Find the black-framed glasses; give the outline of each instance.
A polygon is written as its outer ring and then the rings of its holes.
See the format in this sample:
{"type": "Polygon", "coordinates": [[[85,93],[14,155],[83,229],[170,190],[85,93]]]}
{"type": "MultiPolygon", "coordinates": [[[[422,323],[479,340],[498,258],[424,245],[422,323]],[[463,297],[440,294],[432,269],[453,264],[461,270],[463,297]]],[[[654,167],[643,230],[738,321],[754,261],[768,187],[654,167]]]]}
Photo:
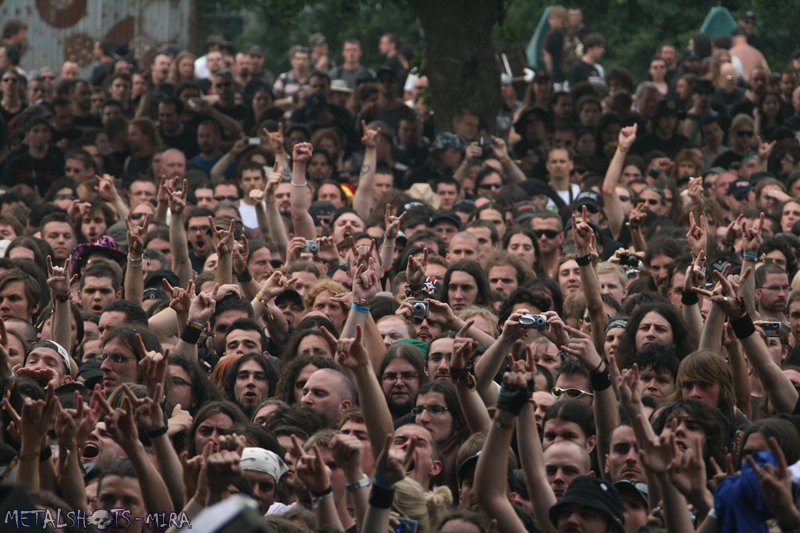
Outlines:
{"type": "Polygon", "coordinates": [[[386,382],[395,382],[399,377],[402,381],[407,382],[418,378],[418,373],[411,371],[405,371],[400,373],[392,372],[383,373],[382,380],[386,382]]]}
{"type": "Polygon", "coordinates": [[[215,196],[214,199],[219,202],[227,200],[230,201],[235,202],[239,200],[239,196],[228,195],[230,196],[215,196]]]}
{"type": "Polygon", "coordinates": [[[117,363],[123,363],[127,360],[132,359],[134,360],[138,359],[134,356],[127,356],[123,354],[119,353],[110,353],[108,354],[101,354],[97,356],[97,359],[102,362],[110,358],[112,362],[117,363]]]}
{"type": "Polygon", "coordinates": [[[578,399],[584,396],[594,397],[593,393],[577,388],[568,388],[552,387],[551,393],[554,397],[559,398],[564,395],[571,399],[578,399]]]}
{"type": "Polygon", "coordinates": [[[178,376],[171,376],[172,385],[176,387],[179,386],[187,386],[191,387],[191,383],[178,376]]]}
{"type": "Polygon", "coordinates": [[[537,230],[533,230],[533,232],[539,239],[543,236],[549,239],[555,239],[560,233],[559,231],[551,229],[539,229],[537,230]]]}
{"type": "Polygon", "coordinates": [[[792,286],[788,285],[770,285],[772,286],[768,286],[762,287],[762,289],[771,290],[769,291],[777,292],[781,291],[788,292],[792,286]]]}
{"type": "Polygon", "coordinates": [[[450,409],[444,406],[436,404],[430,404],[426,406],[420,405],[416,406],[411,409],[411,413],[415,416],[421,415],[423,411],[427,410],[429,414],[434,415],[438,415],[442,414],[450,409]]]}
{"type": "Polygon", "coordinates": [[[661,204],[661,201],[657,199],[651,198],[649,199],[641,199],[640,198],[639,203],[644,203],[652,206],[656,206],[661,204]]]}
{"type": "Polygon", "coordinates": [[[735,134],[739,137],[751,137],[754,135],[754,131],[746,130],[738,130],[735,134]]]}
{"type": "Polygon", "coordinates": [[[480,189],[483,190],[490,190],[494,189],[499,190],[503,186],[502,182],[498,182],[500,183],[483,183],[477,187],[480,189]]]}

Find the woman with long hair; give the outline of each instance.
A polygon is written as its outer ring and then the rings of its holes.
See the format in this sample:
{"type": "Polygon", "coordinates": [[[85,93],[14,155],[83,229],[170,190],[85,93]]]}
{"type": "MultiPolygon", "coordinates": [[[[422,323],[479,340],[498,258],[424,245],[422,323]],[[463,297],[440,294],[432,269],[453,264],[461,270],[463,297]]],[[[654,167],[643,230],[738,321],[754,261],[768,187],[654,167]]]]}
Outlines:
{"type": "Polygon", "coordinates": [[[197,79],[194,68],[194,64],[196,57],[195,55],[187,51],[183,51],[178,54],[173,61],[170,68],[169,79],[170,83],[177,85],[184,81],[193,81],[197,79]]]}
{"type": "Polygon", "coordinates": [[[781,101],[779,95],[771,89],[764,93],[753,112],[755,119],[756,134],[762,136],[762,139],[772,138],[772,135],[776,127],[783,125],[784,119],[782,112],[781,101]]]}

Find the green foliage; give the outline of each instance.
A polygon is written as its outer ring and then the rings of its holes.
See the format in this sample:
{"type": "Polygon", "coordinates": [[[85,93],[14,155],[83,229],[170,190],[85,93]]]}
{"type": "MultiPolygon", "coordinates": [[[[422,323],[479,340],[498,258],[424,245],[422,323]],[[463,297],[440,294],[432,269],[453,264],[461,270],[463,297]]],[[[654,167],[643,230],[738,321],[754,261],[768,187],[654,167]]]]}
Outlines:
{"type": "MultiPolygon", "coordinates": [[[[692,34],[698,31],[710,9],[718,5],[718,1],[676,0],[593,0],[583,2],[557,2],[566,7],[575,4],[580,5],[584,12],[584,19],[592,29],[604,35],[609,43],[605,58],[600,62],[605,66],[620,65],[630,69],[636,80],[647,69],[647,65],[661,43],[670,42],[676,45],[680,53],[685,49],[692,34]]],[[[797,42],[794,30],[800,23],[800,13],[794,0],[732,0],[723,4],[737,20],[742,11],[751,10],[757,14],[755,32],[766,40],[769,52],[767,57],[773,70],[785,68],[788,59],[797,42]]],[[[508,7],[505,25],[515,28],[522,37],[522,44],[527,45],[546,7],[556,3],[543,0],[513,0],[508,7]]]]}
{"type": "Polygon", "coordinates": [[[338,64],[342,64],[341,51],[344,39],[355,37],[361,41],[363,54],[360,62],[376,70],[386,61],[377,49],[380,36],[389,31],[396,33],[400,44],[410,43],[419,49],[422,45],[422,34],[418,20],[404,0],[305,0],[229,0],[228,5],[247,9],[255,15],[257,23],[253,29],[239,36],[236,43],[259,44],[264,48],[266,65],[276,74],[288,70],[289,64],[287,53],[290,47],[296,44],[307,45],[309,35],[318,31],[327,37],[330,57],[338,64]]]}

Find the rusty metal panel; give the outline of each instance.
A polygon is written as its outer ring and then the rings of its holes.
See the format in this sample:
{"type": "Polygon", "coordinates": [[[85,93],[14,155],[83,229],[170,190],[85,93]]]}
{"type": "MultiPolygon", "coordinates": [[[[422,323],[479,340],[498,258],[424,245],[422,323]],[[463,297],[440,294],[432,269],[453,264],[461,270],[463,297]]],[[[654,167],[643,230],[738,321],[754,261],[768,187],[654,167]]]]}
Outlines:
{"type": "Polygon", "coordinates": [[[149,48],[167,43],[176,43],[185,49],[190,46],[190,18],[193,0],[0,0],[0,20],[15,18],[23,20],[28,24],[28,49],[22,58],[22,67],[29,71],[47,66],[58,69],[65,60],[77,61],[83,74],[87,76],[94,61],[92,54],[94,42],[106,38],[116,41],[130,41],[140,56],[149,48]]]}

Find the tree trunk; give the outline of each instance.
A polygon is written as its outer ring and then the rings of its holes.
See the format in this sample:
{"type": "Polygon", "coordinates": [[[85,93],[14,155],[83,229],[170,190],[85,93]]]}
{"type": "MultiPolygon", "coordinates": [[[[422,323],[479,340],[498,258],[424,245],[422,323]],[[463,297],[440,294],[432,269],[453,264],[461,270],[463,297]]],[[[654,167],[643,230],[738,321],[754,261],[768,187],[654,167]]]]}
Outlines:
{"type": "Polygon", "coordinates": [[[501,0],[406,0],[419,19],[425,34],[426,50],[422,72],[428,77],[434,114],[436,133],[452,131],[452,119],[461,109],[467,109],[478,115],[488,127],[490,133],[494,133],[496,115],[502,103],[500,91],[500,69],[495,57],[492,35],[494,25],[499,19],[503,4],[501,0]]]}

